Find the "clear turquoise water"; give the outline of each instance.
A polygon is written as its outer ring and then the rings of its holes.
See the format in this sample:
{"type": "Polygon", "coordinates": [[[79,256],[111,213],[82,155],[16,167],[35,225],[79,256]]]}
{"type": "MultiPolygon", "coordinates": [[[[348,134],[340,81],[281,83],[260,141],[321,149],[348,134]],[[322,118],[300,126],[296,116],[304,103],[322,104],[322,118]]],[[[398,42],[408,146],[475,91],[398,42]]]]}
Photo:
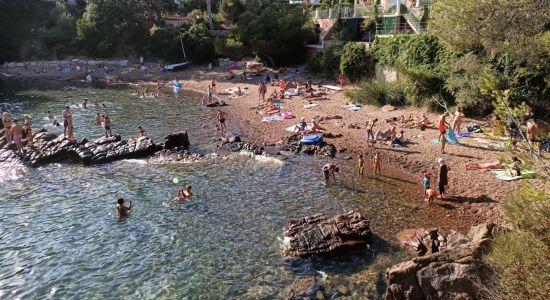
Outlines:
{"type": "MultiPolygon", "coordinates": [[[[169,165],[147,165],[137,161],[123,161],[92,167],[57,164],[29,170],[18,180],[0,181],[0,299],[184,299],[215,299],[219,298],[258,299],[284,298],[287,287],[298,277],[317,276],[329,296],[345,293],[361,298],[380,298],[384,290],[383,269],[411,255],[396,248],[392,237],[397,229],[414,225],[417,206],[410,203],[407,183],[390,178],[357,180],[346,167],[336,184],[324,185],[319,170],[326,160],[312,157],[296,156],[284,161],[262,160],[243,155],[233,155],[227,158],[209,158],[197,163],[169,165]],[[350,254],[331,258],[311,258],[292,263],[284,263],[277,238],[282,237],[282,225],[290,219],[320,212],[332,215],[356,208],[373,220],[373,231],[378,235],[372,249],[361,249],[350,254]],[[193,185],[194,196],[187,202],[168,208],[163,205],[175,192],[174,177],[193,185]],[[135,207],[125,221],[117,220],[114,201],[119,196],[132,201],[135,207]],[[326,272],[324,281],[318,271],[326,272]]],[[[209,122],[214,112],[200,107],[197,95],[187,94],[150,99],[130,96],[126,89],[92,89],[81,87],[71,91],[54,88],[35,90],[19,90],[13,95],[11,86],[4,86],[0,108],[18,116],[25,111],[32,114],[36,128],[49,123],[44,114],[48,109],[60,116],[63,105],[79,103],[83,97],[107,102],[107,112],[113,119],[113,131],[127,137],[135,133],[135,126],[143,125],[155,141],[166,134],[181,129],[189,130],[193,151],[207,153],[214,149],[214,131],[201,125],[209,122]]],[[[95,109],[73,108],[76,137],[98,137],[103,131],[94,122],[95,109]]]]}

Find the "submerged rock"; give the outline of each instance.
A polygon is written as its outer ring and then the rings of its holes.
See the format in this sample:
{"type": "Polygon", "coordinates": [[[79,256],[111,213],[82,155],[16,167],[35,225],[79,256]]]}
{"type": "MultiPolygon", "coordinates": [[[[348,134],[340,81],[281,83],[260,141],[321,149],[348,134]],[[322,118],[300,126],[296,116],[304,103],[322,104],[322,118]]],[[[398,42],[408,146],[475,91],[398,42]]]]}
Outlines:
{"type": "Polygon", "coordinates": [[[261,146],[241,141],[240,137],[234,137],[224,140],[222,144],[218,148],[217,153],[220,155],[226,155],[232,152],[247,151],[255,154],[256,155],[268,155],[275,156],[281,154],[281,152],[287,152],[296,154],[301,153],[310,155],[334,157],[337,151],[335,146],[331,144],[323,143],[319,145],[300,145],[301,135],[295,134],[281,140],[274,145],[269,145],[261,146]]]}
{"type": "Polygon", "coordinates": [[[315,254],[325,254],[346,248],[368,244],[371,235],[370,226],[370,222],[359,213],[354,211],[349,212],[329,218],[322,214],[316,214],[296,220],[290,221],[283,226],[285,244],[283,249],[285,254],[288,258],[295,257],[303,257],[315,254]]]}
{"type": "MultiPolygon", "coordinates": [[[[449,242],[449,235],[447,235],[447,248],[435,253],[397,264],[386,270],[386,276],[388,283],[385,300],[400,299],[475,299],[479,298],[477,285],[485,280],[491,271],[482,261],[482,255],[488,251],[494,232],[500,230],[493,224],[482,224],[472,228],[466,237],[462,235],[457,238],[456,244],[449,242]]],[[[432,229],[430,233],[433,237],[437,236],[432,229]]]]}

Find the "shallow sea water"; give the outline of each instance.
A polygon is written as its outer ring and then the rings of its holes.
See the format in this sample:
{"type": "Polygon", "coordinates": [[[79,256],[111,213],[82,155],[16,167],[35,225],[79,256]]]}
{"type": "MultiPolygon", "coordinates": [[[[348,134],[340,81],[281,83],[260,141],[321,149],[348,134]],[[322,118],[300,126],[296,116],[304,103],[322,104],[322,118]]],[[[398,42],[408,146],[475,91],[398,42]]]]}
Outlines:
{"type": "MultiPolygon", "coordinates": [[[[220,299],[262,299],[285,298],[288,287],[296,278],[314,275],[322,286],[327,297],[351,296],[356,299],[381,298],[385,287],[383,277],[384,269],[412,255],[398,248],[393,237],[397,229],[414,226],[417,205],[410,202],[411,183],[391,178],[368,178],[359,180],[348,170],[339,174],[337,182],[325,185],[320,170],[326,159],[294,155],[285,160],[261,159],[235,153],[227,158],[210,157],[194,164],[148,165],[139,160],[122,161],[91,167],[55,164],[29,170],[18,180],[0,181],[0,299],[220,299]],[[333,215],[355,208],[371,219],[375,238],[372,246],[332,257],[317,257],[288,262],[283,261],[279,240],[282,236],[281,226],[290,219],[320,212],[333,215]],[[193,186],[194,195],[189,201],[167,208],[163,204],[171,199],[176,189],[171,180],[175,177],[193,186]],[[116,219],[115,199],[122,196],[134,204],[130,217],[122,221],[116,219]]],[[[201,125],[210,122],[215,111],[200,107],[200,95],[187,93],[144,99],[129,95],[127,88],[58,88],[24,89],[1,85],[2,89],[0,109],[18,116],[28,112],[33,116],[35,130],[43,126],[49,130],[62,131],[49,125],[45,112],[52,109],[58,118],[64,105],[72,104],[76,138],[95,138],[103,133],[94,120],[95,111],[108,113],[112,119],[114,132],[126,138],[135,133],[136,126],[143,125],[153,140],[160,141],[164,135],[179,130],[189,130],[193,151],[206,154],[215,149],[215,131],[201,125]],[[95,98],[107,103],[107,109],[95,110],[92,103],[95,98]],[[84,96],[90,99],[89,109],[76,108],[84,96]]]]}

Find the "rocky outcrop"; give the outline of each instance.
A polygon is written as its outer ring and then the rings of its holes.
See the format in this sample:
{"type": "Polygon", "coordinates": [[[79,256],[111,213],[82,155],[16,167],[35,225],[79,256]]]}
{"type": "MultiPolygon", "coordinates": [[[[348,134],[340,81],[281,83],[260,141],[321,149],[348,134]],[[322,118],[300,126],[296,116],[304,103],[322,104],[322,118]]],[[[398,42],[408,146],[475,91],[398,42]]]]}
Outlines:
{"type": "Polygon", "coordinates": [[[436,253],[444,250],[448,248],[452,248],[470,241],[466,236],[456,231],[452,230],[449,231],[436,228],[427,229],[423,228],[417,229],[408,229],[398,233],[397,237],[401,244],[413,248],[419,256],[436,253]]]}
{"type": "MultiPolygon", "coordinates": [[[[34,145],[29,147],[25,147],[23,154],[19,156],[15,151],[15,145],[4,145],[0,150],[0,166],[28,164],[26,165],[37,166],[50,163],[67,162],[79,163],[85,165],[105,163],[123,159],[134,158],[142,158],[151,156],[158,151],[166,147],[170,147],[167,151],[185,150],[189,144],[189,140],[186,132],[182,132],[170,135],[165,138],[164,147],[156,144],[148,137],[141,137],[137,139],[122,140],[120,136],[116,135],[108,137],[103,137],[90,141],[83,139],[79,141],[74,140],[72,141],[62,135],[58,136],[45,130],[42,130],[34,135],[34,145]]],[[[1,140],[6,140],[0,136],[1,140]]]]}
{"type": "Polygon", "coordinates": [[[315,254],[325,254],[351,247],[368,244],[371,235],[370,226],[370,222],[359,213],[354,211],[349,212],[329,218],[322,214],[318,214],[290,221],[283,226],[284,236],[284,241],[283,250],[287,259],[295,257],[303,257],[315,254]]]}
{"type": "Polygon", "coordinates": [[[274,144],[261,146],[244,142],[238,137],[233,137],[223,141],[222,145],[218,147],[218,154],[223,155],[233,152],[246,151],[254,153],[256,155],[279,155],[281,152],[300,153],[319,156],[334,157],[336,153],[336,147],[332,144],[324,143],[320,145],[300,145],[301,135],[292,135],[289,137],[285,138],[274,144]]]}
{"type": "Polygon", "coordinates": [[[170,134],[165,137],[164,140],[164,149],[181,148],[186,149],[188,148],[190,144],[187,131],[182,131],[182,132],[170,134]]]}
{"type": "MultiPolygon", "coordinates": [[[[385,272],[388,284],[385,300],[402,299],[478,299],[477,284],[482,281],[491,271],[482,261],[482,255],[488,251],[494,232],[502,229],[491,224],[482,224],[472,228],[468,234],[452,242],[447,234],[446,249],[421,257],[395,265],[385,272]]],[[[430,240],[439,239],[438,234],[433,230],[429,232],[430,240]]]]}

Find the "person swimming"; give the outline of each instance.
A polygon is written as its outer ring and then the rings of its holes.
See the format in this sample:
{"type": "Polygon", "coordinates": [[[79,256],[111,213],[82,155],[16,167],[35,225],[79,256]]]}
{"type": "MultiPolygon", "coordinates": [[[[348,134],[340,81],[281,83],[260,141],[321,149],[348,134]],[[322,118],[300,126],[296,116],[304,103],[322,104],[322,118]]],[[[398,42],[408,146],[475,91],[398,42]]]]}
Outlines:
{"type": "Polygon", "coordinates": [[[117,203],[117,210],[118,218],[121,219],[127,216],[129,212],[132,208],[132,201],[128,201],[130,202],[130,204],[127,208],[124,204],[125,200],[122,198],[118,198],[117,203]]]}

